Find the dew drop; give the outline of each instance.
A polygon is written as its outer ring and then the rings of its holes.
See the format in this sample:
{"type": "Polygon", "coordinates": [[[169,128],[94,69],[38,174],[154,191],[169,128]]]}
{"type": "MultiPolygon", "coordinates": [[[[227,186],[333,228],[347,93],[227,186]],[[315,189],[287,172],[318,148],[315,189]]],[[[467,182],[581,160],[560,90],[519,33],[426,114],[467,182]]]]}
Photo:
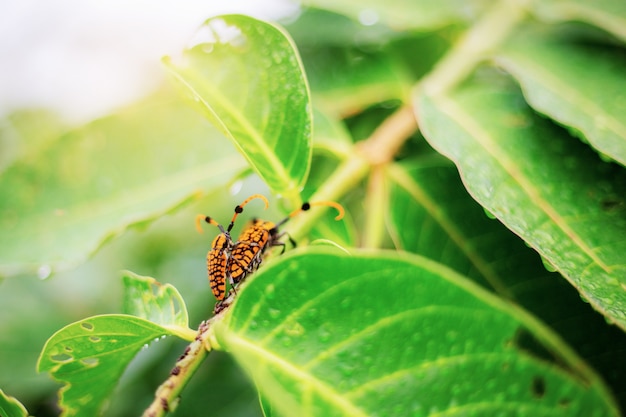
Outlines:
{"type": "Polygon", "coordinates": [[[270,308],[268,312],[270,318],[274,319],[278,318],[281,314],[281,311],[277,309],[271,308],[270,308]]]}
{"type": "Polygon", "coordinates": [[[599,298],[599,301],[603,303],[606,306],[610,306],[614,304],[614,300],[613,299],[604,297],[605,298],[599,298]]]}
{"type": "Polygon", "coordinates": [[[340,303],[340,305],[343,309],[347,309],[350,308],[351,304],[351,298],[349,297],[345,297],[347,298],[342,299],[340,303]]]}
{"type": "Polygon", "coordinates": [[[346,377],[350,377],[353,375],[355,368],[351,363],[347,362],[341,362],[339,365],[339,369],[343,376],[346,377]]]}
{"type": "Polygon", "coordinates": [[[496,219],[496,216],[490,211],[483,207],[485,214],[488,218],[493,220],[496,219]]]}
{"type": "Polygon", "coordinates": [[[214,43],[204,43],[201,48],[204,53],[209,54],[213,52],[215,48],[214,45],[214,43]]]}
{"type": "Polygon", "coordinates": [[[231,185],[229,189],[229,193],[234,196],[240,192],[243,186],[243,181],[239,180],[235,180],[231,185]]]}
{"type": "Polygon", "coordinates": [[[327,343],[331,338],[331,332],[323,328],[321,328],[318,333],[319,340],[323,343],[327,343]]]}
{"type": "Polygon", "coordinates": [[[378,13],[374,10],[370,9],[365,9],[360,11],[358,15],[358,19],[361,24],[365,26],[371,26],[375,24],[379,21],[379,17],[378,13]]]}
{"type": "Polygon", "coordinates": [[[293,341],[291,337],[287,336],[284,336],[281,340],[282,345],[285,347],[290,347],[293,345],[293,341]]]}
{"type": "Polygon", "coordinates": [[[273,299],[275,295],[275,288],[274,284],[270,284],[266,287],[265,292],[265,297],[269,300],[273,299]]]}
{"type": "Polygon", "coordinates": [[[301,336],[304,334],[305,330],[303,326],[299,323],[295,322],[285,327],[285,333],[291,336],[301,336]]]}
{"type": "Polygon", "coordinates": [[[44,264],[39,267],[37,271],[37,275],[39,279],[43,280],[49,278],[52,272],[52,269],[50,265],[46,264],[44,264]]]}
{"type": "Polygon", "coordinates": [[[542,256],[541,258],[544,268],[549,272],[557,272],[557,268],[548,260],[542,256]]]}
{"type": "Polygon", "coordinates": [[[368,367],[366,366],[370,366],[374,363],[374,359],[372,356],[368,355],[367,355],[363,357],[362,356],[361,361],[362,365],[368,367]]]}

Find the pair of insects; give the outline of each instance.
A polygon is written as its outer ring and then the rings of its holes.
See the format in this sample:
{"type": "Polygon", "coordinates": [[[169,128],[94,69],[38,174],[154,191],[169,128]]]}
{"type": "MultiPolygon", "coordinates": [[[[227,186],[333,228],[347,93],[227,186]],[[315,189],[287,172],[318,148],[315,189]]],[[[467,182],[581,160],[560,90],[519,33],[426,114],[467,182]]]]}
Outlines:
{"type": "MultiPolygon", "coordinates": [[[[244,280],[248,274],[256,270],[261,263],[266,250],[271,247],[282,246],[284,252],[286,244],[280,240],[286,233],[280,233],[279,228],[291,218],[302,212],[309,210],[313,206],[330,206],[336,208],[340,214],[334,219],[339,220],[344,216],[343,207],[337,203],[329,201],[322,201],[310,203],[305,203],[299,208],[277,223],[254,218],[251,225],[244,229],[235,243],[230,234],[238,215],[242,213],[244,206],[254,199],[260,199],[264,201],[266,209],[269,205],[268,201],[263,195],[254,194],[235,207],[234,214],[226,229],[220,224],[210,217],[202,214],[196,215],[196,228],[202,234],[201,223],[204,221],[219,228],[221,233],[215,237],[207,256],[208,279],[214,296],[221,303],[226,294],[226,279],[234,291],[236,286],[244,280]]],[[[290,242],[295,246],[295,242],[289,237],[290,242]]]]}

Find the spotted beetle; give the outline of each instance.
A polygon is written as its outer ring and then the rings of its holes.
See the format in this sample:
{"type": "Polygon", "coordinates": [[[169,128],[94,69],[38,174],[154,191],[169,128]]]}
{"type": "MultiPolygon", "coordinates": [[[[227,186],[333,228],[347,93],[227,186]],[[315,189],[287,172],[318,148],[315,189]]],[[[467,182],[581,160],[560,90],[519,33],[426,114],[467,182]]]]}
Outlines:
{"type": "MultiPolygon", "coordinates": [[[[281,254],[285,252],[286,244],[280,240],[287,233],[280,233],[279,228],[290,219],[300,213],[308,210],[313,206],[329,206],[335,208],[339,213],[334,220],[340,220],[344,215],[344,209],[340,204],[330,201],[320,201],[311,203],[306,202],[299,208],[295,210],[282,220],[276,223],[259,219],[254,219],[251,224],[241,233],[232,249],[231,256],[228,262],[228,272],[231,279],[235,286],[245,279],[246,276],[257,269],[261,263],[263,255],[268,248],[282,246],[281,254]]],[[[296,245],[295,241],[288,236],[291,244],[295,247],[296,245]]]]}
{"type": "Polygon", "coordinates": [[[201,225],[202,221],[218,227],[221,233],[214,238],[210,249],[207,254],[207,267],[209,283],[214,296],[219,301],[224,300],[226,289],[226,278],[228,277],[230,286],[234,289],[234,282],[229,273],[229,262],[231,258],[234,244],[230,234],[237,216],[243,212],[243,207],[254,199],[263,199],[266,209],[269,204],[266,198],[262,195],[258,194],[254,194],[248,198],[234,209],[234,214],[231,221],[226,229],[220,224],[210,217],[202,214],[196,215],[196,228],[200,234],[203,231],[201,225]]]}

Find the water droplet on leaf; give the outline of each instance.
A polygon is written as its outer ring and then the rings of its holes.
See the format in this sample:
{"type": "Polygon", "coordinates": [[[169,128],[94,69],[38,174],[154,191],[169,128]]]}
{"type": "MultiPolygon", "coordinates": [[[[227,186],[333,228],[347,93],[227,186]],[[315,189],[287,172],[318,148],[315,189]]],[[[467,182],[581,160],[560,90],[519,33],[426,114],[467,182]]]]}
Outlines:
{"type": "Polygon", "coordinates": [[[39,279],[43,280],[49,278],[52,272],[52,269],[50,265],[45,264],[40,266],[37,271],[37,275],[39,279]]]}

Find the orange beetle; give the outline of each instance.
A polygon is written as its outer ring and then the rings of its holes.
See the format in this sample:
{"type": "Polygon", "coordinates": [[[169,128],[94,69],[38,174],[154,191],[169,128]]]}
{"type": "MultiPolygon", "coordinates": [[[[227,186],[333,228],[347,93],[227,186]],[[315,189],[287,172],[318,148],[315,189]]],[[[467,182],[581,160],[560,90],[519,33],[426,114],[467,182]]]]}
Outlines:
{"type": "MultiPolygon", "coordinates": [[[[336,202],[326,201],[320,201],[311,203],[306,202],[299,208],[295,210],[282,220],[276,223],[259,219],[254,219],[251,225],[244,230],[240,235],[237,241],[232,248],[231,256],[228,265],[228,272],[231,280],[236,285],[243,281],[248,274],[256,270],[261,263],[264,252],[269,248],[277,246],[283,246],[282,254],[285,251],[286,244],[280,240],[286,233],[279,233],[279,227],[286,223],[289,219],[302,212],[308,210],[313,206],[327,206],[334,207],[339,213],[334,220],[340,220],[344,215],[344,210],[342,206],[336,202]]],[[[291,244],[295,247],[296,243],[289,237],[291,244]]]]}
{"type": "Polygon", "coordinates": [[[225,228],[210,217],[202,214],[196,215],[196,228],[202,234],[201,222],[204,221],[219,228],[221,233],[214,238],[210,249],[207,254],[207,266],[209,283],[214,296],[219,301],[224,299],[226,291],[226,279],[228,276],[230,285],[234,290],[234,281],[230,275],[228,266],[234,244],[230,234],[237,216],[243,212],[243,207],[252,200],[258,198],[263,200],[267,209],[269,203],[265,197],[259,194],[254,194],[248,198],[242,203],[235,207],[235,212],[226,230],[225,228]]]}

